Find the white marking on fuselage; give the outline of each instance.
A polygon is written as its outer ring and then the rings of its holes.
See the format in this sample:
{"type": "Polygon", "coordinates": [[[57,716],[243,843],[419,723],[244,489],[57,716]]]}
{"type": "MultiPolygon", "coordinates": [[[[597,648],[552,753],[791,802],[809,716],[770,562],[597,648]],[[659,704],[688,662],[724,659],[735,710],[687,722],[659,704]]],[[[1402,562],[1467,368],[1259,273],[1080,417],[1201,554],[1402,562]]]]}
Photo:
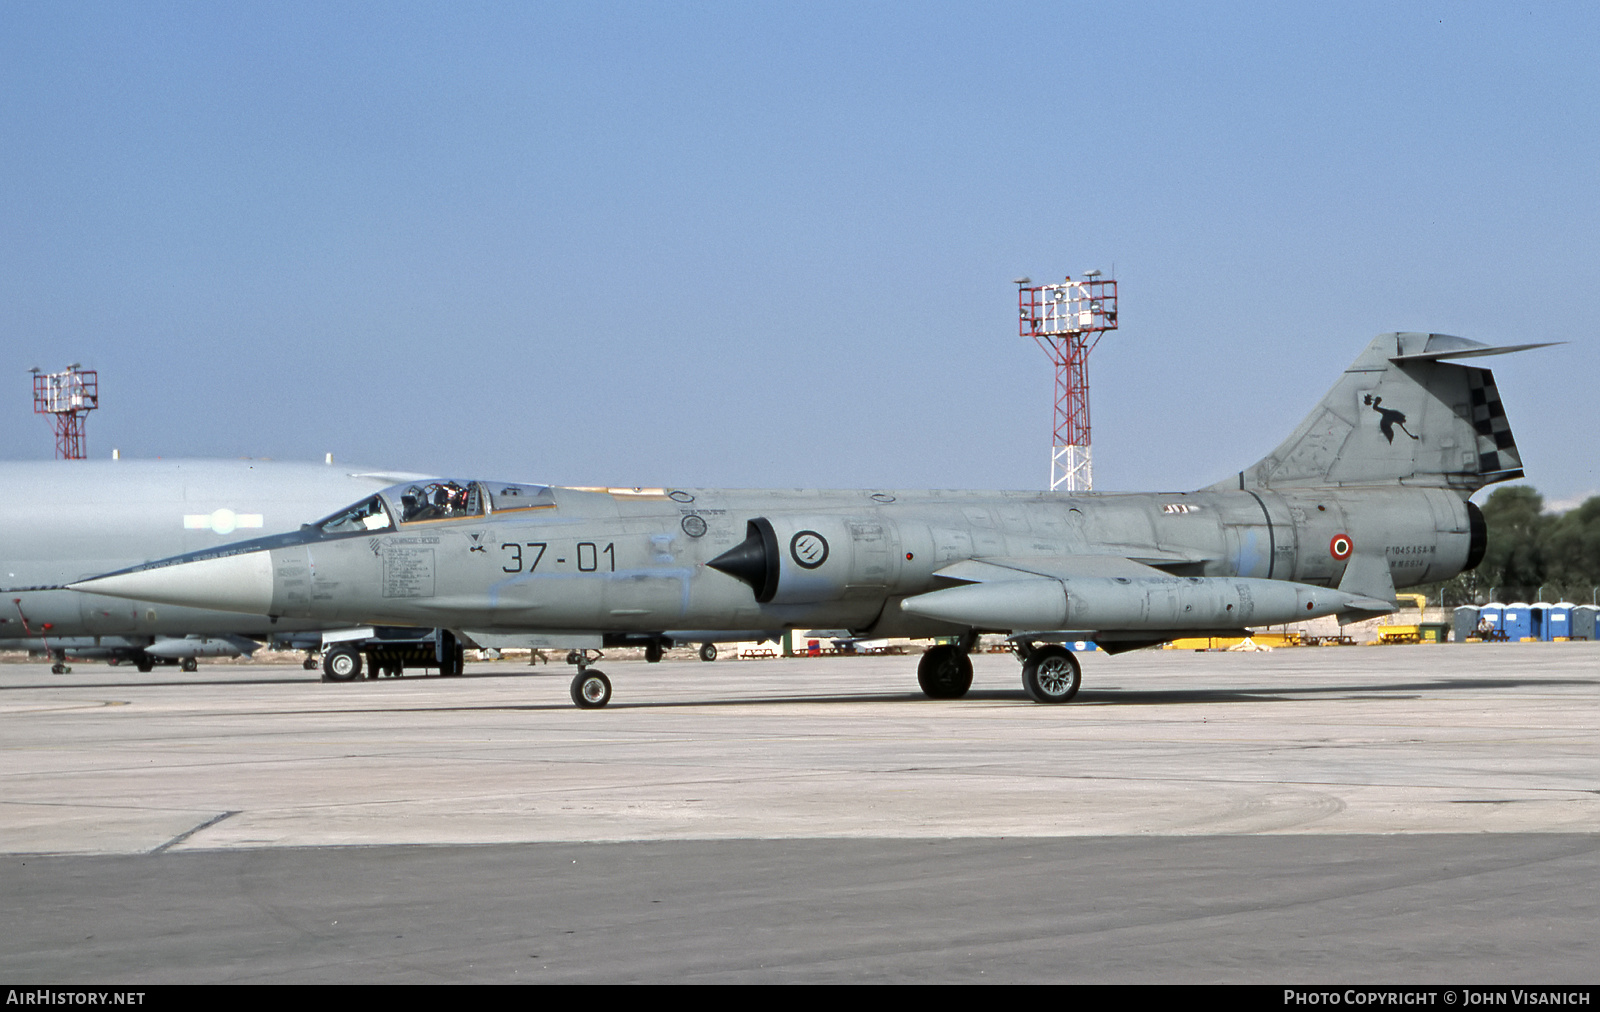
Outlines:
{"type": "Polygon", "coordinates": [[[238,513],[225,507],[208,514],[183,515],[183,524],[186,529],[209,529],[218,534],[229,534],[240,528],[262,528],[264,524],[264,515],[255,513],[238,513]]]}

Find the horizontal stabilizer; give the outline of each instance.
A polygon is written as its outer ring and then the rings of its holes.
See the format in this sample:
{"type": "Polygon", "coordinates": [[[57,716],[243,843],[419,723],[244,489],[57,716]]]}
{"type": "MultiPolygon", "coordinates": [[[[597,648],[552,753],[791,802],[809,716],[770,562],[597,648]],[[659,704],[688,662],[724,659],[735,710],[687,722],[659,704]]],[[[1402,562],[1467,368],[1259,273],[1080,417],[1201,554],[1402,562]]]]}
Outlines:
{"type": "MultiPolygon", "coordinates": [[[[1468,341],[1476,347],[1453,350],[1430,350],[1391,357],[1390,361],[1398,363],[1424,361],[1436,361],[1449,359],[1507,354],[1521,351],[1554,346],[1566,342],[1546,342],[1504,346],[1487,346],[1468,341]]],[[[1446,335],[1430,335],[1434,337],[1442,337],[1446,335]]],[[[1456,338],[1452,340],[1464,341],[1465,339],[1456,338]]]]}
{"type": "Polygon", "coordinates": [[[1430,333],[1420,347],[1416,347],[1416,341],[1407,344],[1399,354],[1389,355],[1390,362],[1436,362],[1443,359],[1474,359],[1483,355],[1507,355],[1515,351],[1527,351],[1532,347],[1549,347],[1555,344],[1565,344],[1565,341],[1543,341],[1537,344],[1502,344],[1498,347],[1443,333],[1430,333]]]}

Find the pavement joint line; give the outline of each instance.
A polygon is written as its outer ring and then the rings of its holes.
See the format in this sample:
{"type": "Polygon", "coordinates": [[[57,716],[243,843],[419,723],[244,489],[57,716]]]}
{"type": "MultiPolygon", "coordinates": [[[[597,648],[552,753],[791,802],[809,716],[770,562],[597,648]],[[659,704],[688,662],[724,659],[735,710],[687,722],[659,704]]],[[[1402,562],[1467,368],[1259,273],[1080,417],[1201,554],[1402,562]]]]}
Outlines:
{"type": "Polygon", "coordinates": [[[221,813],[178,835],[150,850],[146,853],[152,855],[163,853],[184,842],[196,834],[221,822],[234,815],[240,814],[242,810],[229,810],[221,813]]]}

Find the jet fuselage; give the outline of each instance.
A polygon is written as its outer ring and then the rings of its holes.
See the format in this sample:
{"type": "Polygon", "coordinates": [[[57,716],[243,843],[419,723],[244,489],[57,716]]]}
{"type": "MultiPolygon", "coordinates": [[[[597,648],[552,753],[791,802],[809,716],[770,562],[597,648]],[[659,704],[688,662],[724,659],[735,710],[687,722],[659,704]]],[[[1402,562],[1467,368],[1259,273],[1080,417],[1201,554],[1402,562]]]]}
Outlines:
{"type": "MultiPolygon", "coordinates": [[[[1338,587],[1348,560],[1359,553],[1384,559],[1396,587],[1447,578],[1469,565],[1473,527],[1468,504],[1446,490],[1415,488],[1064,495],[1034,492],[599,490],[540,489],[538,506],[466,516],[387,523],[386,529],[350,533],[309,530],[246,560],[229,556],[227,586],[217,588],[216,605],[292,618],[492,630],[650,633],[682,628],[846,628],[872,636],[928,636],[952,633],[951,623],[903,611],[896,603],[961,582],[938,574],[961,561],[1117,557],[1160,570],[1153,578],[1226,577],[1338,587]],[[769,526],[771,546],[744,567],[712,565],[751,540],[754,525],[769,526]]],[[[1194,618],[1193,629],[1287,620],[1251,614],[1247,599],[1238,612],[1194,618]]],[[[187,576],[177,594],[193,601],[194,587],[187,576]]],[[[402,512],[391,489],[385,507],[396,517],[402,512]]],[[[492,503],[497,484],[480,483],[492,503]]]]}

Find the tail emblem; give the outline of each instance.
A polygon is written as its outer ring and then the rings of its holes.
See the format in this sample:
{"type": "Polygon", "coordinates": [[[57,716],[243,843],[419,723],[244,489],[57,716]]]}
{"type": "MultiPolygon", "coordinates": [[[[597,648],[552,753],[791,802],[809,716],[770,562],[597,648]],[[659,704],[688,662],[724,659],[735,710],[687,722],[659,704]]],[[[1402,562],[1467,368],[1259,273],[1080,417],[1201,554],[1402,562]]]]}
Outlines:
{"type": "Polygon", "coordinates": [[[1418,436],[1410,432],[1405,425],[1407,416],[1401,411],[1381,408],[1382,396],[1375,397],[1369,392],[1364,398],[1364,402],[1380,415],[1379,427],[1388,442],[1392,444],[1394,439],[1394,428],[1397,424],[1405,434],[1414,440],[1419,440],[1418,436]]]}

